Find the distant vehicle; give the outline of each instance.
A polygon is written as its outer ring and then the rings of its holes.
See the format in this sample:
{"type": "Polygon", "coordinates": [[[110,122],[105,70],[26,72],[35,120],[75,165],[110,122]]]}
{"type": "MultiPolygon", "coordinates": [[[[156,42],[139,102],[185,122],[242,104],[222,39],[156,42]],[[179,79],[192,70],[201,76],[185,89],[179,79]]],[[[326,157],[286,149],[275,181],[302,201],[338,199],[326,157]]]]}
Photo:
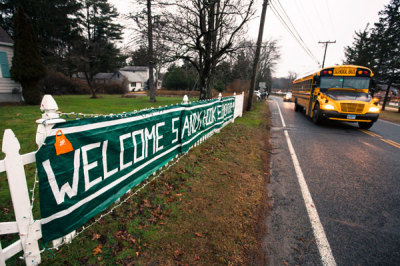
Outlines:
{"type": "Polygon", "coordinates": [[[315,124],[319,124],[324,119],[351,122],[357,122],[359,127],[363,129],[368,129],[372,127],[373,123],[377,121],[380,111],[378,99],[372,97],[369,93],[371,79],[374,75],[370,69],[365,67],[353,65],[341,65],[337,66],[324,68],[312,74],[300,78],[293,81],[292,99],[295,103],[294,111],[305,110],[306,115],[310,116],[315,124]]]}
{"type": "Polygon", "coordinates": [[[254,93],[256,96],[258,101],[265,100],[265,99],[268,95],[269,94],[265,91],[261,92],[262,91],[256,91],[258,90],[254,91],[254,93]]]}
{"type": "Polygon", "coordinates": [[[290,92],[288,92],[284,95],[283,100],[284,101],[291,101],[292,99],[292,93],[290,92]]]}

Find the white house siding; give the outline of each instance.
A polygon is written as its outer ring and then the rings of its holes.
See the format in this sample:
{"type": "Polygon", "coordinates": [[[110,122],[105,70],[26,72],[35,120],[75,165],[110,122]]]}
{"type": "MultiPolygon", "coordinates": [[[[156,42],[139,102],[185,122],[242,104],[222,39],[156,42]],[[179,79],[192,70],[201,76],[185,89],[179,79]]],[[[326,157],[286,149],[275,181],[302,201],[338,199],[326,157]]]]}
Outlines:
{"type": "MultiPolygon", "coordinates": [[[[14,81],[10,78],[3,78],[1,71],[0,72],[0,102],[20,102],[21,100],[21,88],[20,84],[14,81]]],[[[6,52],[10,69],[11,69],[11,66],[13,54],[13,48],[10,44],[6,44],[2,43],[4,44],[0,44],[0,52],[6,52]]]]}

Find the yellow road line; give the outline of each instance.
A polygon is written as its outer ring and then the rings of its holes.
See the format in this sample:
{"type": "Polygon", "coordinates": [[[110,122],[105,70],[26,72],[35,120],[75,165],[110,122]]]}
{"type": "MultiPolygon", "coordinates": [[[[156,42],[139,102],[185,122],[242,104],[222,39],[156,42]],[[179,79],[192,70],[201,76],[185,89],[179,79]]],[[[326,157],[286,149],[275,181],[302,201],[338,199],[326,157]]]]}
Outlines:
{"type": "Polygon", "coordinates": [[[367,134],[375,137],[382,138],[381,136],[370,131],[364,129],[360,129],[361,131],[367,134]]]}
{"type": "Polygon", "coordinates": [[[393,146],[400,149],[400,143],[398,143],[394,141],[388,139],[384,139],[383,137],[379,135],[374,133],[367,130],[362,129],[358,129],[361,131],[365,133],[366,134],[370,135],[370,136],[379,138],[380,140],[393,146]]]}
{"type": "Polygon", "coordinates": [[[398,143],[394,141],[387,139],[381,139],[384,141],[390,144],[399,148],[400,148],[400,143],[398,143]]]}

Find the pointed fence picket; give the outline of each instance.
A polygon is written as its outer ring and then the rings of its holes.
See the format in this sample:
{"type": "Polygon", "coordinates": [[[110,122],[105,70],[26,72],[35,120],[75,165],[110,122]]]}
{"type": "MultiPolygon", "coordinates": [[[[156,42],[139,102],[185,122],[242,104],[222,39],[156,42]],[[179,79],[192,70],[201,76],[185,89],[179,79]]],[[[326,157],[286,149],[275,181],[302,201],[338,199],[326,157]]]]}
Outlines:
{"type": "MultiPolygon", "coordinates": [[[[3,248],[0,241],[0,266],[4,266],[7,260],[23,250],[23,255],[26,265],[40,265],[41,259],[38,240],[42,238],[40,220],[34,220],[31,203],[29,197],[29,191],[24,166],[28,164],[35,163],[35,151],[25,154],[20,155],[20,144],[14,133],[11,129],[6,129],[4,133],[2,144],[2,152],[6,155],[4,160],[0,160],[0,173],[6,172],[8,182],[15,215],[15,222],[0,222],[0,235],[15,234],[19,234],[19,240],[3,248]]],[[[42,118],[36,121],[38,125],[36,136],[36,143],[40,148],[54,124],[66,121],[59,117],[57,104],[51,95],[45,95],[41,104],[42,118]]],[[[237,96],[235,92],[235,105],[233,121],[237,117],[241,117],[243,111],[244,93],[237,96]]],[[[75,231],[67,235],[52,242],[53,247],[57,247],[64,243],[70,243],[75,235],[75,231]]],[[[184,104],[188,104],[188,98],[186,94],[183,99],[184,104]]],[[[222,100],[222,95],[219,93],[218,99],[222,100]]]]}

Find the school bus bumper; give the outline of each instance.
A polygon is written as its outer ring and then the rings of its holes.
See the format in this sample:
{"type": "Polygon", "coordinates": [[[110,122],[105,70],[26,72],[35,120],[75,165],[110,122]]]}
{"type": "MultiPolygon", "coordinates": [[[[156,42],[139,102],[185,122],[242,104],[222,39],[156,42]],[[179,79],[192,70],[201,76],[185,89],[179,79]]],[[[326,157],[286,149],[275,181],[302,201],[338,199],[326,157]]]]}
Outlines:
{"type": "Polygon", "coordinates": [[[332,111],[324,110],[321,109],[320,112],[322,117],[327,119],[334,120],[348,121],[359,122],[376,122],[379,116],[379,113],[374,113],[358,114],[344,113],[340,113],[336,111],[332,111]]]}

